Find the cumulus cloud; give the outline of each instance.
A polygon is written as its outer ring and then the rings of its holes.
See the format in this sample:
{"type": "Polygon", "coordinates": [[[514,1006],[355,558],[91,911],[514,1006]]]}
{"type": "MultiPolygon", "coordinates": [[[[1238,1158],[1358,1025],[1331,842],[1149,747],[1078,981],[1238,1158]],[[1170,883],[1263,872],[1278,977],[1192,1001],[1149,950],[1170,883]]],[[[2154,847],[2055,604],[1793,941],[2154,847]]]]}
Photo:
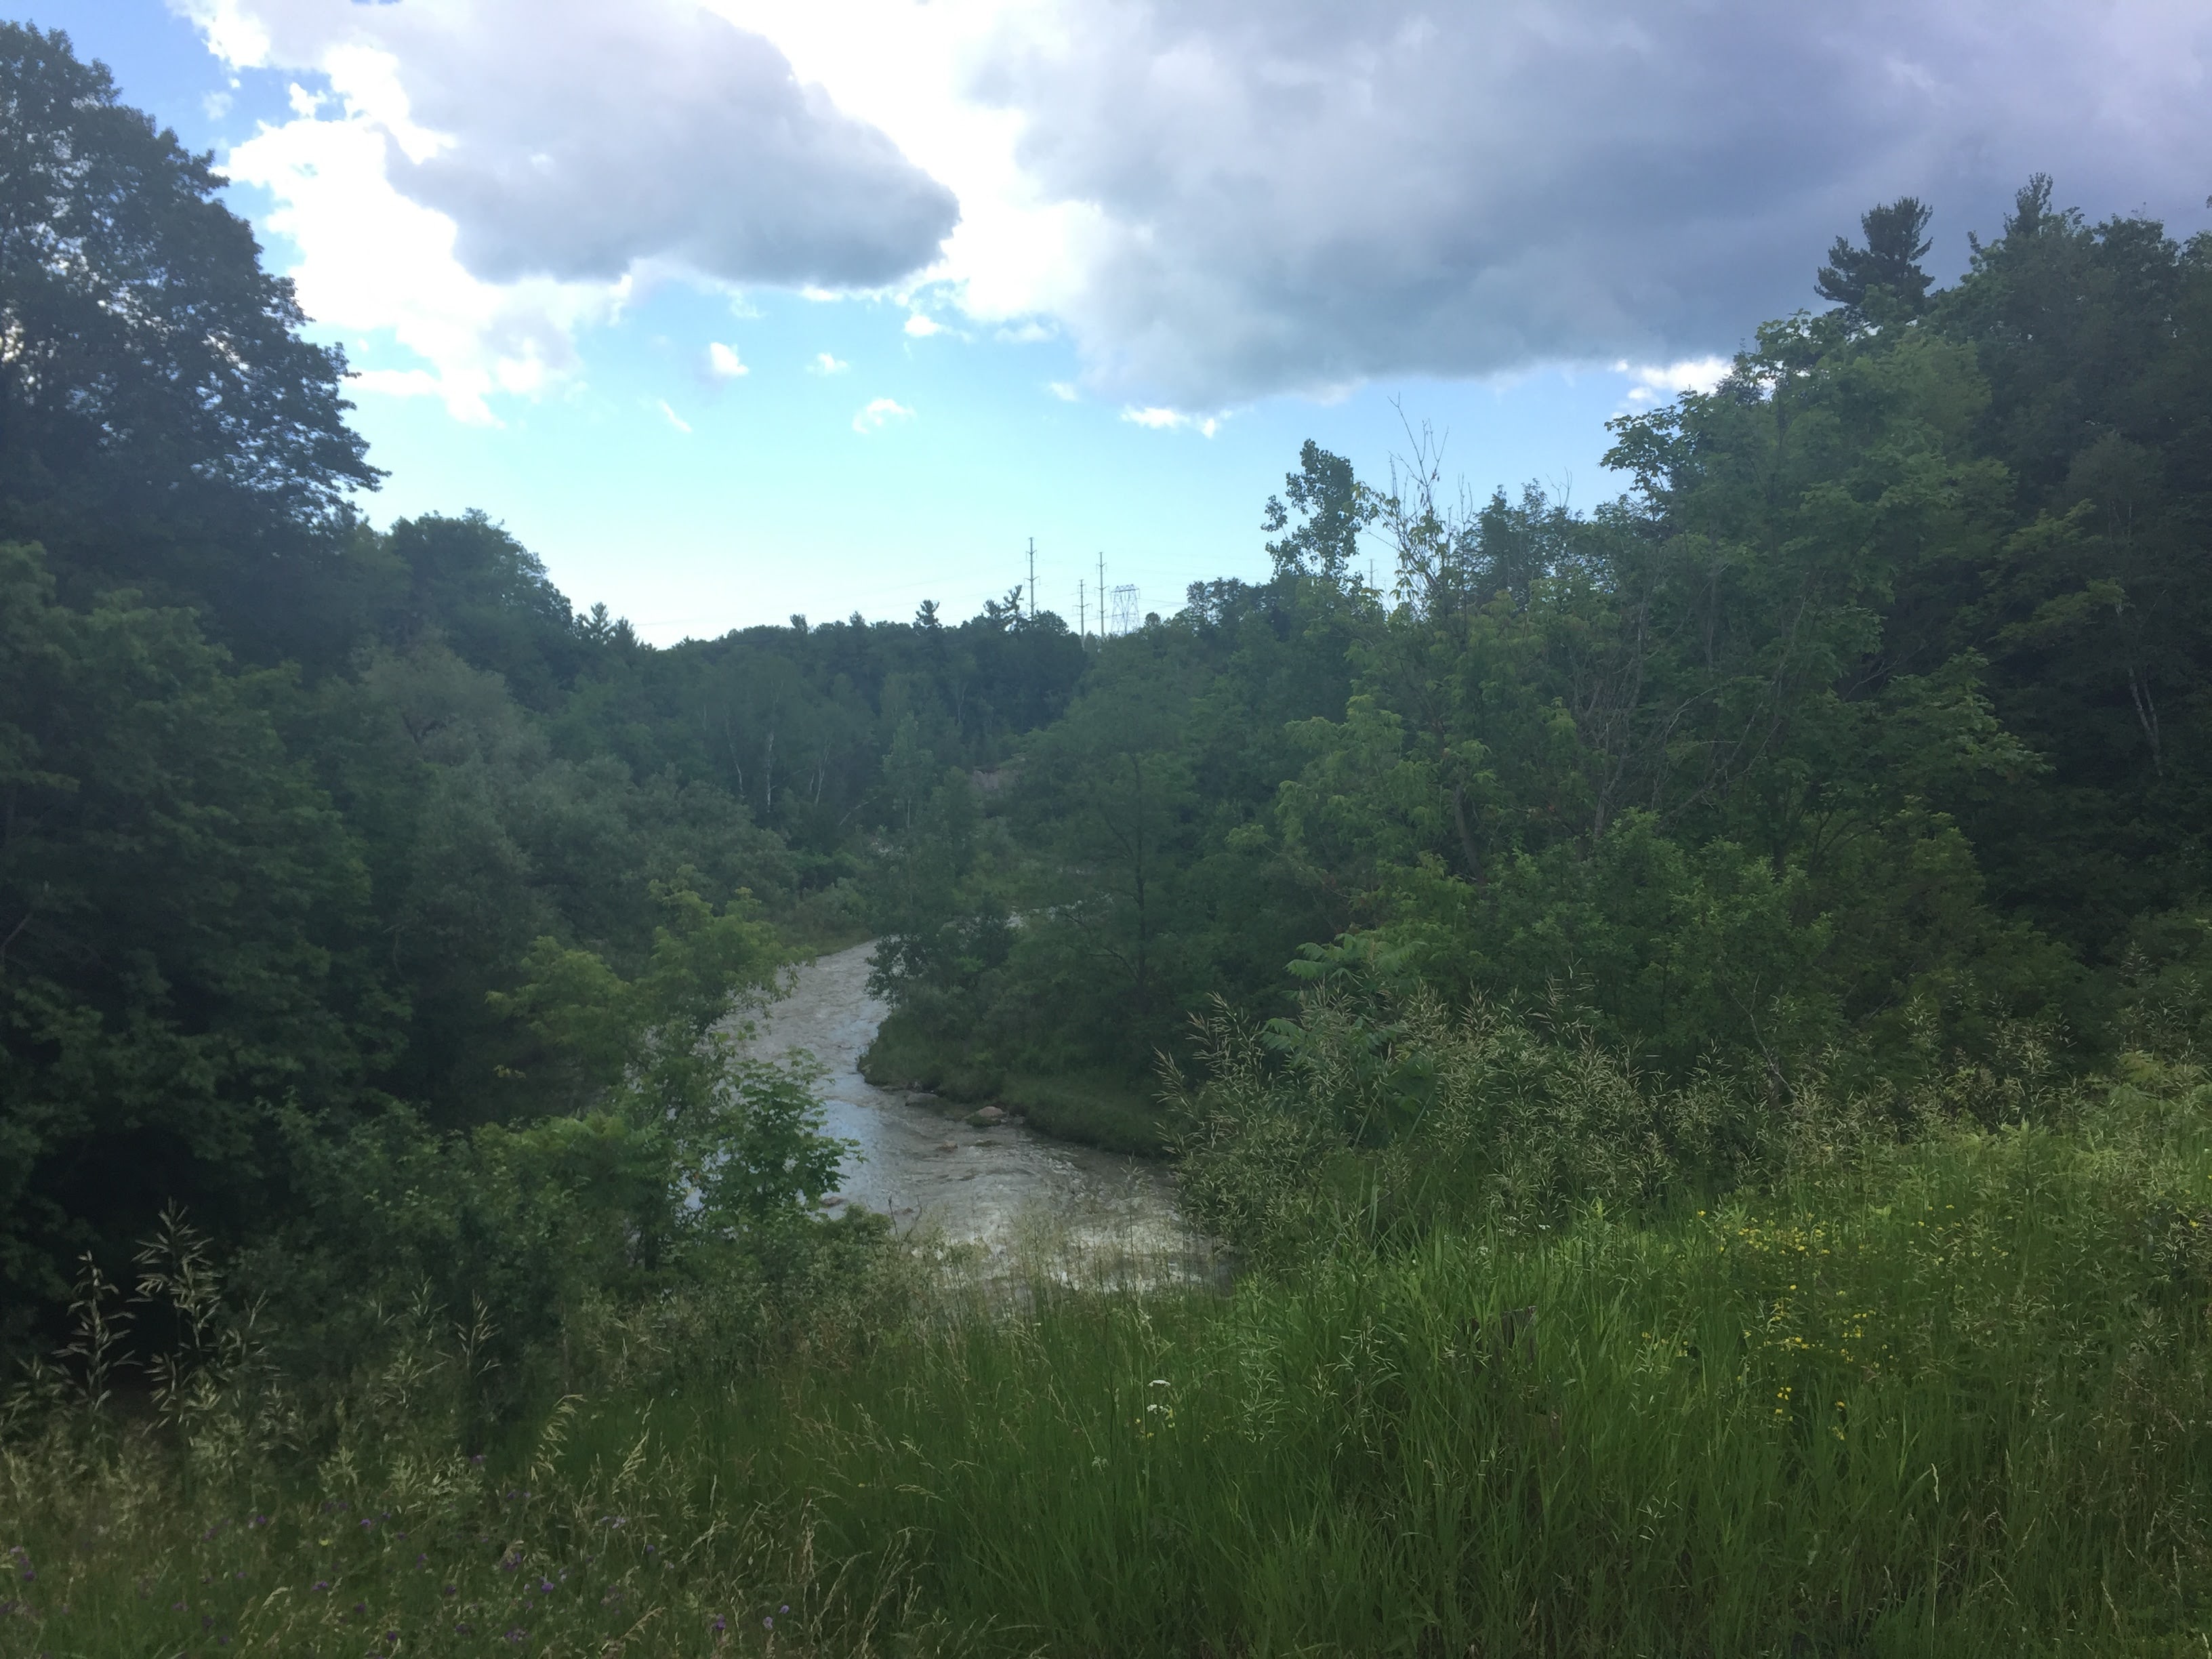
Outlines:
{"type": "Polygon", "coordinates": [[[865,435],[878,431],[890,422],[913,418],[915,411],[887,397],[880,397],[872,400],[854,415],[852,423],[854,431],[865,435]]]}
{"type": "Polygon", "coordinates": [[[346,0],[184,0],[233,60],[316,70],[359,83],[374,79],[398,149],[393,179],[408,196],[454,219],[462,262],[483,278],[617,279],[641,260],[664,259],[729,282],[860,287],[884,283],[929,264],[958,218],[953,194],[907,160],[880,130],[840,110],[821,88],[801,83],[776,46],[687,0],[631,0],[616,7],[580,0],[432,0],[428,3],[360,5],[346,0]]]}
{"type": "Polygon", "coordinates": [[[293,273],[301,305],[318,321],[355,335],[382,331],[429,367],[390,368],[374,364],[353,383],[364,392],[380,395],[440,397],[454,418],[471,424],[497,424],[490,399],[498,395],[537,395],[574,371],[576,331],[617,318],[629,296],[630,283],[575,284],[541,279],[498,285],[472,276],[455,257],[453,222],[397,192],[386,176],[389,131],[356,105],[324,118],[312,94],[294,100],[301,114],[233,149],[224,166],[234,180],[266,191],[273,204],[258,217],[263,229],[289,242],[299,255],[293,273]]]}
{"type": "Polygon", "coordinates": [[[2039,169],[2095,214],[2145,207],[2196,227],[2212,141],[2212,8],[2165,0],[1839,0],[1816,9],[1755,0],[1501,0],[1446,8],[1419,0],[641,0],[617,7],[577,0],[173,0],[231,63],[290,66],[332,96],[242,149],[302,230],[301,295],[319,318],[392,328],[425,351],[455,412],[485,419],[489,392],[559,378],[573,330],[620,314],[616,281],[671,266],[831,298],[856,286],[928,283],[932,315],[909,309],[917,335],[965,315],[997,339],[1069,338],[1090,389],[1133,409],[1214,410],[1285,390],[1328,397],[1374,377],[1507,374],[1544,362],[1673,366],[1728,354],[1760,319],[1815,302],[1810,276],[1830,239],[1874,203],[1911,192],[1936,204],[1938,270],[1959,269],[1967,228],[1993,233],[2015,186],[2039,169]],[[405,325],[372,316],[380,285],[405,325]]]}
{"type": "Polygon", "coordinates": [[[689,0],[418,0],[368,6],[343,0],[172,0],[228,64],[289,70],[323,84],[295,92],[293,119],[266,128],[228,159],[233,174],[270,191],[276,206],[264,220],[297,245],[302,298],[317,318],[356,330],[387,329],[430,362],[450,407],[467,419],[490,419],[487,393],[538,388],[572,368],[574,330],[616,316],[636,274],[672,270],[719,282],[843,290],[878,286],[929,265],[959,216],[952,192],[908,161],[880,129],[842,110],[819,86],[802,82],[775,45],[689,0]]]}
{"type": "Polygon", "coordinates": [[[1614,372],[1628,376],[1632,383],[1625,401],[1631,406],[1648,406],[1685,392],[1709,392],[1718,385],[1732,366],[1729,359],[1712,355],[1663,365],[1633,365],[1624,360],[1613,364],[1614,372]]]}
{"type": "Polygon", "coordinates": [[[942,325],[926,314],[918,312],[909,314],[903,325],[903,332],[909,337],[920,338],[931,337],[943,331],[942,325]]]}
{"type": "Polygon", "coordinates": [[[825,376],[843,373],[850,368],[849,362],[838,359],[830,352],[823,351],[817,354],[808,365],[808,372],[825,376]]]}
{"type": "Polygon", "coordinates": [[[1323,393],[1375,375],[1482,374],[1548,361],[1671,362],[1734,349],[1759,319],[1814,303],[1810,275],[1829,239],[1876,201],[1914,192],[1938,205],[1939,259],[1956,270],[1969,227],[1992,233],[2013,188],[2038,168],[2058,174],[2062,197],[2112,212],[2145,204],[2195,210],[2212,140],[2212,10],[2159,0],[1953,0],[1943,5],[1851,0],[1814,9],[1746,0],[1653,7],[1638,0],[1518,0],[1440,9],[1413,0],[1224,0],[1178,7],[1070,0],[1008,15],[977,62],[975,92],[1020,119],[1017,155],[1036,200],[1084,207],[1069,264],[1040,301],[1070,324],[1094,381],[1188,408],[1291,388],[1323,393]]]}
{"type": "Polygon", "coordinates": [[[721,342],[711,342],[708,347],[707,365],[708,374],[716,380],[731,380],[746,375],[750,371],[733,348],[721,342]]]}
{"type": "Polygon", "coordinates": [[[1054,398],[1064,402],[1077,402],[1079,398],[1079,391],[1073,384],[1066,381],[1055,380],[1046,383],[1046,390],[1054,398]]]}
{"type": "Polygon", "coordinates": [[[1154,430],[1194,430],[1209,439],[1216,434],[1221,423],[1219,416],[1198,416],[1177,409],[1164,406],[1131,407],[1121,410],[1121,420],[1154,430]]]}

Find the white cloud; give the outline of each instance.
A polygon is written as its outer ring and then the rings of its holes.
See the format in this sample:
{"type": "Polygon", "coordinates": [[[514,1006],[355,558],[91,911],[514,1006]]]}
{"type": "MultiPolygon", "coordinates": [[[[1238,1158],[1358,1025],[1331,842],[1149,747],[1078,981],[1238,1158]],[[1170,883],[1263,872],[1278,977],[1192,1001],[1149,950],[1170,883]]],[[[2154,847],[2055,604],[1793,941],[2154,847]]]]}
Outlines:
{"type": "Polygon", "coordinates": [[[942,326],[926,314],[917,312],[908,316],[903,326],[903,332],[909,337],[920,338],[927,337],[943,331],[942,326]]]}
{"type": "Polygon", "coordinates": [[[494,421],[489,399],[500,392],[537,394],[574,374],[576,331],[615,319],[641,276],[686,274],[708,281],[842,289],[877,286],[929,264],[957,220],[956,200],[874,127],[840,109],[821,87],[801,82],[775,46],[687,0],[638,0],[612,7],[576,0],[411,0],[406,4],[356,5],[341,0],[170,0],[228,64],[296,73],[290,115],[235,149],[225,170],[274,198],[261,223],[294,243],[301,301],[319,323],[390,336],[427,364],[451,410],[463,420],[494,421]]]}
{"type": "Polygon", "coordinates": [[[845,372],[850,368],[850,363],[839,359],[827,350],[817,354],[808,365],[808,372],[823,376],[833,375],[845,372]]]}
{"type": "Polygon", "coordinates": [[[852,423],[853,430],[864,435],[880,430],[890,422],[913,418],[915,411],[887,397],[874,398],[854,415],[852,423]]]}
{"type": "Polygon", "coordinates": [[[1735,348],[1759,319],[1814,303],[1812,273],[1829,240],[1872,204],[1911,191],[1937,204],[1938,263],[1959,268],[1967,228],[1993,233],[2014,187],[2039,167],[2097,214],[2143,204],[2200,224],[2200,157],[2212,149],[2212,9],[2163,0],[2102,0],[2091,27],[2077,0],[1840,0],[1825,9],[1735,0],[1654,7],[1637,0],[1508,0],[1440,9],[1424,0],[1216,0],[1182,6],[1099,0],[714,0],[757,28],[959,194],[963,217],[934,271],[969,317],[989,323],[1056,322],[1076,342],[1089,380],[1139,403],[1212,406],[1286,388],[1325,394],[1384,374],[1492,375],[1553,361],[1668,362],[1735,348]]]}
{"type": "Polygon", "coordinates": [[[659,400],[658,407],[669,423],[679,432],[688,435],[694,430],[672,408],[665,400],[659,400]]]}
{"type": "MultiPolygon", "coordinates": [[[[454,258],[453,221],[400,195],[385,176],[392,134],[350,95],[331,118],[303,118],[270,127],[233,149],[223,168],[234,180],[267,191],[275,204],[260,219],[261,228],[290,242],[301,256],[292,273],[303,308],[319,323],[352,335],[387,333],[395,345],[428,367],[371,370],[356,382],[368,394],[417,396],[434,387],[454,418],[474,424],[497,424],[489,400],[496,394],[537,395],[575,371],[575,331],[614,319],[629,295],[629,283],[568,284],[541,279],[498,285],[475,277],[454,258]]],[[[354,82],[363,97],[374,90],[354,82]]]]}
{"type": "Polygon", "coordinates": [[[1155,406],[1141,407],[1129,406],[1121,410],[1121,420],[1154,430],[1194,430],[1210,439],[1218,432],[1223,416],[1196,416],[1172,408],[1155,406]]]}
{"type": "Polygon", "coordinates": [[[708,370],[713,377],[719,380],[729,380],[744,376],[750,372],[734,349],[721,342],[711,342],[708,348],[708,370]]]}
{"type": "Polygon", "coordinates": [[[1662,365],[1632,365],[1624,359],[1613,364],[1614,372],[1628,376],[1632,383],[1626,401],[1632,406],[1647,406],[1684,392],[1711,392],[1732,368],[1731,360],[1714,355],[1662,365]]]}
{"type": "Polygon", "coordinates": [[[390,329],[429,363],[454,411],[477,419],[510,379],[542,387],[572,372],[572,334],[620,312],[610,275],[680,268],[831,300],[859,285],[931,285],[918,334],[969,318],[1010,342],[1060,335],[1080,355],[1084,383],[1133,407],[1221,407],[1275,391],[1336,394],[1377,375],[1498,375],[1549,362],[1671,365],[1733,349],[1759,319],[1814,302],[1810,276],[1829,240],[1874,203],[1910,191],[1936,203],[1938,269],[1957,270],[1967,228],[1993,232],[2014,186],[2039,167],[2094,215],[2144,205],[2196,226],[2212,136],[2212,9],[2169,0],[2101,0],[2091,27],[2077,0],[1839,0],[1823,10],[1750,0],[1505,0],[1440,9],[1424,0],[1214,0],[1188,7],[1102,0],[173,0],[226,59],[299,73],[308,108],[254,141],[300,241],[301,295],[349,295],[364,329],[390,329]],[[271,161],[339,146],[325,129],[356,129],[375,143],[355,166],[313,175],[271,161]],[[429,210],[445,241],[406,218],[429,210]]]}
{"type": "Polygon", "coordinates": [[[1055,380],[1047,383],[1046,389],[1051,395],[1061,401],[1073,403],[1079,400],[1077,388],[1070,382],[1055,380]]]}

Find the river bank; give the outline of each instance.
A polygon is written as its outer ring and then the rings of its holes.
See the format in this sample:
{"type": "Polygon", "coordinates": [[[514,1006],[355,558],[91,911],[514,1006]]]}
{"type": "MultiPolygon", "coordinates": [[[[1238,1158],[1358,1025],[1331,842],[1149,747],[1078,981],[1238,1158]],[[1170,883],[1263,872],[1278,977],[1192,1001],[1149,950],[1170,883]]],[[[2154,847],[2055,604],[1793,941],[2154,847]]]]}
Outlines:
{"type": "Polygon", "coordinates": [[[1095,1264],[1109,1261],[1191,1263],[1206,1254],[1176,1208],[1173,1175],[1156,1163],[1053,1139],[1012,1119],[980,1127],[921,1091],[878,1088],[861,1075],[858,1065],[889,1009],[867,991],[869,943],[821,957],[799,969],[791,994],[772,1006],[757,1023],[756,1050],[769,1058],[808,1052],[826,1069],[822,1088],[827,1132],[851,1145],[832,1203],[861,1206],[890,1217],[902,1232],[933,1234],[948,1244],[975,1247],[990,1258],[1057,1252],[1095,1264]]]}

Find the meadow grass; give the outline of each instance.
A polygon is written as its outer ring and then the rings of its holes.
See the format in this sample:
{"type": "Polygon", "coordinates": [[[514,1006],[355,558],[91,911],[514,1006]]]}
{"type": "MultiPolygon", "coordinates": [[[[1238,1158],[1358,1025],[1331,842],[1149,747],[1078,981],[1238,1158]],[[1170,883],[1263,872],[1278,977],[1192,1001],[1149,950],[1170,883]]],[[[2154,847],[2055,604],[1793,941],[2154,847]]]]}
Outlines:
{"type": "Polygon", "coordinates": [[[187,1451],[76,1412],[10,1439],[0,1491],[0,1546],[16,1549],[0,1649],[12,1654],[434,1653],[1746,1654],[2203,1653],[2212,1626],[2212,1376],[2205,1328],[2212,1137],[2201,1085],[2179,1106],[2115,1090],[2112,1127],[1942,1133],[1696,1210],[1443,1231],[1395,1249],[1351,1239],[1297,1269],[1215,1291],[1083,1291],[1040,1276],[1018,1311],[951,1281],[860,1358],[644,1384],[544,1412],[472,1462],[385,1376],[315,1455],[238,1455],[241,1425],[187,1451]]]}

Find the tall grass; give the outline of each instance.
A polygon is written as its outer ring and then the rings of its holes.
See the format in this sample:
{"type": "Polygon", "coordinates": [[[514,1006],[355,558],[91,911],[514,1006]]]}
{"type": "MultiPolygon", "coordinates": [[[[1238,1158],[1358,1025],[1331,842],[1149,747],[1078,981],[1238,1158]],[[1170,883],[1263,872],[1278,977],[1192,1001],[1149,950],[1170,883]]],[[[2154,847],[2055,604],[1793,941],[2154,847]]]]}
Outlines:
{"type": "MultiPolygon", "coordinates": [[[[1018,1315],[946,1283],[896,1333],[847,1361],[655,1382],[554,1407],[475,1464],[441,1441],[438,1414],[375,1381],[320,1445],[227,1462],[80,1409],[19,1423],[0,1467],[0,1542],[21,1551],[0,1647],[21,1653],[431,1652],[1741,1654],[2203,1653],[2212,1626],[2212,1376],[2205,1325],[2212,1252],[2212,1093],[2191,1073],[2160,1073],[2112,1089],[2072,1127],[1941,1132],[1912,1148],[1875,1150],[1719,1205],[1630,1220],[1593,1206],[1554,1227],[1467,1226],[1394,1250],[1342,1246],[1228,1291],[1073,1292],[1041,1274],[1018,1315]]],[[[430,1399],[435,1364],[416,1356],[417,1395],[430,1399]]]]}

